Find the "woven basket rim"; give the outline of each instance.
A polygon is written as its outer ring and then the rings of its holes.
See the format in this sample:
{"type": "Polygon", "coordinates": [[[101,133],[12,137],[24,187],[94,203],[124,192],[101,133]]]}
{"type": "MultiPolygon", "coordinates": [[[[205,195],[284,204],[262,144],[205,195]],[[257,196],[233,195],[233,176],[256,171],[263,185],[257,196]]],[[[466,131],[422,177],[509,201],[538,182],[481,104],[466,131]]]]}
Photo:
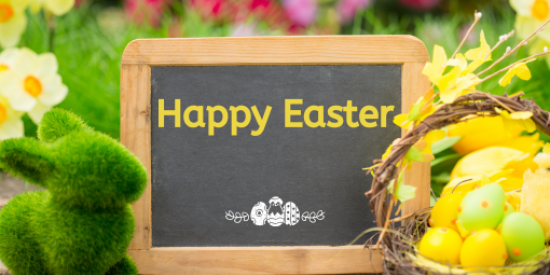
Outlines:
{"type": "MultiPolygon", "coordinates": [[[[440,106],[436,111],[402,136],[402,138],[392,144],[392,148],[388,156],[382,160],[373,161],[380,164],[373,171],[374,175],[371,189],[369,193],[371,209],[374,213],[378,227],[382,228],[387,224],[388,211],[391,211],[390,199],[387,193],[387,188],[391,181],[397,178],[398,174],[397,164],[401,161],[412,146],[431,131],[479,117],[498,116],[496,108],[507,110],[511,112],[528,111],[533,113],[532,119],[535,123],[539,131],[550,137],[550,112],[543,110],[532,100],[526,100],[522,98],[523,92],[512,96],[505,95],[499,96],[481,92],[476,92],[458,97],[454,102],[440,106]]],[[[414,253],[414,249],[398,234],[390,233],[390,231],[396,231],[411,238],[411,241],[418,241],[427,230],[431,206],[417,211],[401,222],[403,226],[397,227],[395,223],[390,223],[388,227],[390,230],[384,234],[381,242],[384,252],[384,269],[386,274],[450,274],[448,273],[440,273],[429,270],[414,264],[410,258],[404,257],[405,251],[414,253]]],[[[550,274],[550,259],[546,261],[537,262],[538,269],[525,273],[513,273],[517,274],[550,274]]],[[[505,266],[501,269],[514,266],[505,266]]]]}

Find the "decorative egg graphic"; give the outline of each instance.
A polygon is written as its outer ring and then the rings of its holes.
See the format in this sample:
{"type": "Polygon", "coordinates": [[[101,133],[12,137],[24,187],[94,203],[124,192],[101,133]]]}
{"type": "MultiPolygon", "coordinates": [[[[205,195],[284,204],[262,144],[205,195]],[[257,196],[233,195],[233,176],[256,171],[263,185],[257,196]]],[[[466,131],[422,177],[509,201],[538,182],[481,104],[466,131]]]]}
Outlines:
{"type": "Polygon", "coordinates": [[[298,207],[292,202],[287,202],[285,205],[284,209],[285,219],[285,224],[291,226],[293,226],[297,224],[300,220],[300,213],[298,207]]]}
{"type": "Polygon", "coordinates": [[[283,208],[283,200],[276,196],[270,199],[269,202],[270,205],[267,211],[268,213],[267,217],[267,221],[270,225],[274,227],[278,227],[285,223],[285,218],[283,208]]]}
{"type": "Polygon", "coordinates": [[[252,208],[250,216],[251,220],[254,224],[258,226],[262,226],[265,224],[267,217],[267,205],[263,202],[259,202],[252,208]]]}

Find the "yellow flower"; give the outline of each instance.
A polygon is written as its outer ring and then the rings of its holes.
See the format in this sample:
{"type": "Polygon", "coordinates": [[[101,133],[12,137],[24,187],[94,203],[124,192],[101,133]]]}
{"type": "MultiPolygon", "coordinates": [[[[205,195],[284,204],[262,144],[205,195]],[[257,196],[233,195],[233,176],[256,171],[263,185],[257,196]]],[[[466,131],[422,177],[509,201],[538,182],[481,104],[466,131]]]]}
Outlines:
{"type": "Polygon", "coordinates": [[[454,178],[446,185],[442,191],[441,196],[449,194],[453,192],[461,192],[465,194],[482,186],[489,183],[499,183],[505,180],[505,178],[511,174],[511,171],[500,171],[492,173],[485,175],[478,175],[462,177],[454,178]]]}
{"type": "Polygon", "coordinates": [[[57,61],[55,55],[48,53],[38,55],[29,49],[23,48],[17,52],[12,69],[0,72],[0,83],[3,83],[0,87],[0,93],[7,98],[13,109],[20,111],[28,112],[29,116],[35,123],[39,123],[44,113],[48,111],[55,105],[61,102],[66,96],[68,92],[68,88],[62,83],[61,78],[57,73],[58,67],[57,61]]]}
{"type": "Polygon", "coordinates": [[[468,177],[488,175],[501,172],[508,173],[504,180],[499,183],[506,192],[510,191],[520,189],[523,182],[522,177],[526,170],[536,170],[540,167],[533,161],[533,155],[515,149],[495,146],[486,148],[469,154],[462,158],[455,166],[451,174],[451,180],[468,177]]]}
{"type": "MultiPolygon", "coordinates": [[[[511,5],[517,13],[515,27],[521,39],[526,38],[540,27],[544,23],[550,19],[550,0],[510,0],[511,5]]],[[[550,42],[550,28],[546,28],[536,34],[538,36],[550,42]]]]}
{"type": "Polygon", "coordinates": [[[505,87],[509,84],[510,84],[513,77],[517,76],[521,79],[526,81],[531,79],[532,76],[530,71],[526,64],[528,62],[523,62],[515,65],[507,71],[505,75],[499,80],[499,85],[503,87],[505,87]]]}
{"type": "Polygon", "coordinates": [[[522,111],[510,113],[507,111],[499,108],[495,108],[495,110],[503,119],[504,124],[505,128],[509,131],[518,127],[518,126],[524,129],[530,133],[534,132],[536,129],[536,125],[531,118],[533,116],[532,112],[522,111]]]}
{"type": "Polygon", "coordinates": [[[465,57],[469,60],[475,61],[479,61],[483,62],[492,60],[491,57],[491,48],[488,44],[487,42],[483,31],[481,31],[480,36],[480,47],[478,48],[472,49],[466,52],[465,57]]]}
{"type": "Polygon", "coordinates": [[[0,97],[0,140],[3,140],[11,138],[18,138],[24,136],[24,126],[21,116],[25,113],[13,110],[9,104],[8,100],[4,97],[0,97]]]}
{"type": "Polygon", "coordinates": [[[464,69],[459,66],[455,67],[448,73],[442,77],[437,85],[440,91],[440,97],[443,103],[452,103],[456,98],[460,96],[469,93],[465,90],[470,89],[474,89],[479,82],[479,78],[469,73],[464,75],[463,71],[464,69]]]}
{"type": "Polygon", "coordinates": [[[423,74],[427,76],[432,83],[437,84],[443,73],[448,61],[444,48],[438,45],[435,45],[433,54],[432,63],[428,62],[423,70],[423,74]]]}
{"type": "Polygon", "coordinates": [[[37,13],[42,7],[48,11],[58,16],[62,15],[66,13],[71,10],[75,3],[75,0],[30,0],[30,6],[31,10],[33,13],[37,13]]]}
{"type": "Polygon", "coordinates": [[[19,50],[14,48],[10,49],[7,49],[0,53],[0,72],[13,68],[16,56],[19,50]]]}
{"type": "Polygon", "coordinates": [[[0,45],[4,48],[8,48],[16,46],[18,44],[27,24],[27,20],[25,10],[28,4],[28,0],[0,0],[0,45]]]}

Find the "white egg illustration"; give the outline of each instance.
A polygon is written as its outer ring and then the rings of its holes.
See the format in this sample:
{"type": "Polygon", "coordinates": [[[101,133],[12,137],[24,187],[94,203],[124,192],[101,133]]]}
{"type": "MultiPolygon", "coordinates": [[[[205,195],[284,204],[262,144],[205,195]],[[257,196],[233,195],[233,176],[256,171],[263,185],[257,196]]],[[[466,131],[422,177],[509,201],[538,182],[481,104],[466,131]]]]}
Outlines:
{"type": "Polygon", "coordinates": [[[265,203],[260,201],[252,208],[250,216],[251,220],[254,224],[258,226],[262,226],[265,224],[267,217],[267,213],[268,213],[266,204],[265,203]]]}
{"type": "Polygon", "coordinates": [[[274,227],[278,227],[285,223],[284,213],[283,208],[283,202],[279,197],[275,196],[270,199],[269,202],[270,205],[268,209],[267,221],[270,225],[274,227]]]}
{"type": "Polygon", "coordinates": [[[300,212],[297,206],[292,202],[289,202],[285,203],[284,211],[285,219],[285,224],[291,226],[293,226],[297,224],[300,220],[300,212]]]}

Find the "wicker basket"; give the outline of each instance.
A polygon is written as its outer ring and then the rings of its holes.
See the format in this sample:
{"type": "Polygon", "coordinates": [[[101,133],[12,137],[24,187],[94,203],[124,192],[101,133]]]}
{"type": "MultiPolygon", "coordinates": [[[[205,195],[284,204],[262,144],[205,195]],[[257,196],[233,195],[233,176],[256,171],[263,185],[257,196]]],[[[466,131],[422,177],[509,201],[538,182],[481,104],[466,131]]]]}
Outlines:
{"type": "MultiPolygon", "coordinates": [[[[431,261],[434,266],[420,265],[416,259],[423,258],[416,249],[414,244],[426,233],[431,208],[421,209],[402,221],[402,226],[398,228],[395,223],[387,221],[390,208],[390,199],[387,193],[387,188],[391,181],[397,177],[398,171],[395,166],[405,157],[408,150],[419,140],[432,130],[438,129],[480,116],[497,116],[496,107],[513,112],[518,111],[529,111],[533,113],[532,119],[543,134],[550,135],[550,113],[541,109],[534,101],[522,99],[520,94],[511,97],[490,95],[485,93],[478,92],[458,97],[453,103],[443,105],[431,115],[407,133],[397,142],[393,144],[391,151],[387,159],[374,161],[381,164],[374,169],[374,177],[370,193],[370,206],[375,215],[378,226],[386,228],[385,233],[379,235],[384,255],[384,274],[456,274],[464,269],[444,265],[431,261]]],[[[527,264],[514,264],[496,268],[481,268],[475,274],[550,274],[550,251],[548,247],[538,261],[531,261],[527,264]]]]}

